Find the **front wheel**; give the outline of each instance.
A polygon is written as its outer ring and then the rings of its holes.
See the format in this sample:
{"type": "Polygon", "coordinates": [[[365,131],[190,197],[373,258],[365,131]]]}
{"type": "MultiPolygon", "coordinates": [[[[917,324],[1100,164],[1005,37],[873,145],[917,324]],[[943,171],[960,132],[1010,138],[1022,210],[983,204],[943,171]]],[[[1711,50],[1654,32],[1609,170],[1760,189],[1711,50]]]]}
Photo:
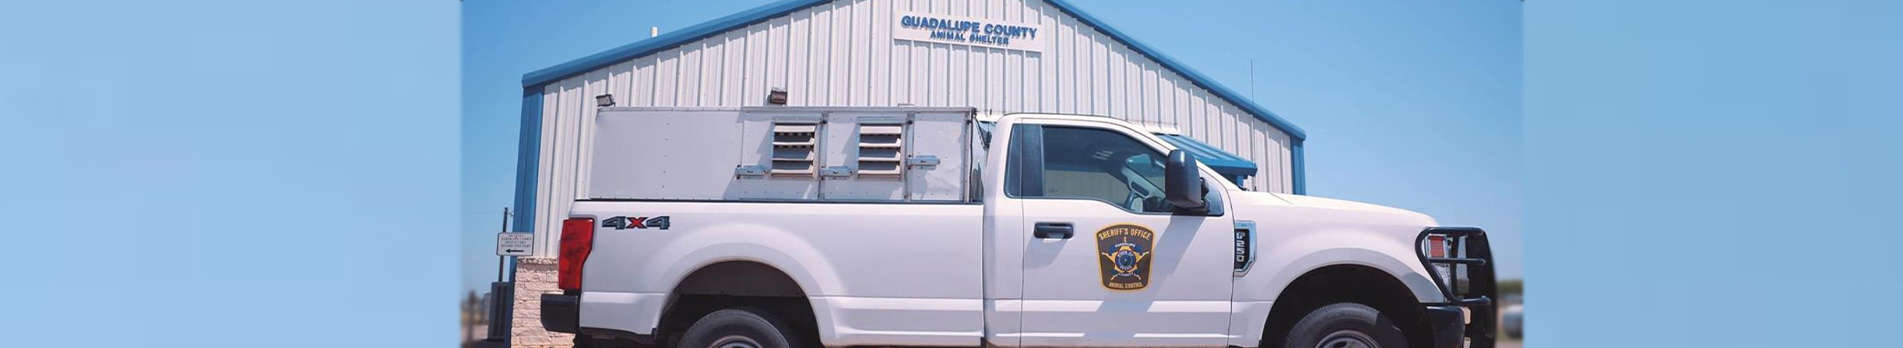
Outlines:
{"type": "Polygon", "coordinates": [[[1289,348],[1408,348],[1406,337],[1400,327],[1372,307],[1356,303],[1336,303],[1312,310],[1291,328],[1283,347],[1289,348]]]}
{"type": "Polygon", "coordinates": [[[678,348],[793,348],[792,342],[802,342],[797,339],[792,328],[774,318],[768,312],[747,308],[721,309],[707,314],[690,326],[682,336],[678,348]]]}

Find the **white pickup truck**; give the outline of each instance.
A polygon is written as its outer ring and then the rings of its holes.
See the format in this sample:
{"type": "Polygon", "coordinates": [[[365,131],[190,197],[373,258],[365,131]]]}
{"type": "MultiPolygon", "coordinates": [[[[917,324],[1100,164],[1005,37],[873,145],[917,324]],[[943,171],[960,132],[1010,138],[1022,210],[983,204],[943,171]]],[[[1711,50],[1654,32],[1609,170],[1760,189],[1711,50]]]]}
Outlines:
{"type": "Polygon", "coordinates": [[[903,107],[604,108],[599,110],[581,171],[591,178],[561,225],[557,283],[562,292],[541,295],[541,323],[551,331],[577,333],[577,346],[734,348],[886,346],[1050,347],[1492,347],[1495,324],[1490,246],[1480,229],[1441,227],[1429,216],[1390,207],[1306,196],[1245,191],[1147,128],[1105,117],[1043,114],[977,115],[970,109],[903,107]]]}

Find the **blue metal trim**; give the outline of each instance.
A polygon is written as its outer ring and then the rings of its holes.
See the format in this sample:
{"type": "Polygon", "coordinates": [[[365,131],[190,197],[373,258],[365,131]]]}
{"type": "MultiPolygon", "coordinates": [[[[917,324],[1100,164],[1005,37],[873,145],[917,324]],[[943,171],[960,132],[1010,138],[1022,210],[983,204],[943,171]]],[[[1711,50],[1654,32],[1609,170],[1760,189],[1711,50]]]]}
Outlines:
{"type": "Polygon", "coordinates": [[[1237,171],[1243,175],[1253,175],[1257,169],[1256,164],[1241,157],[1213,147],[1191,138],[1171,135],[1164,138],[1176,145],[1197,154],[1202,162],[1223,171],[1237,171]]]}
{"type": "Polygon", "coordinates": [[[1251,176],[1255,175],[1258,169],[1257,165],[1251,161],[1228,152],[1200,142],[1195,142],[1193,146],[1198,146],[1204,148],[1206,152],[1215,153],[1228,163],[1220,163],[1223,167],[1231,169],[1241,175],[1247,176],[1251,176]]]}
{"type": "Polygon", "coordinates": [[[1293,184],[1292,193],[1300,195],[1306,195],[1305,166],[1304,141],[1298,139],[1293,142],[1292,151],[1292,178],[1293,184]]]}
{"type": "Polygon", "coordinates": [[[517,172],[513,212],[515,216],[512,232],[532,232],[535,220],[536,202],[539,156],[543,95],[540,86],[523,89],[523,97],[519,135],[517,172]]]}
{"type": "Polygon", "coordinates": [[[1217,172],[1226,176],[1241,185],[1244,177],[1256,175],[1258,168],[1256,164],[1244,158],[1185,136],[1169,134],[1158,134],[1159,137],[1181,149],[1194,154],[1198,160],[1217,172]]]}
{"type": "Polygon", "coordinates": [[[1228,169],[1236,174],[1244,176],[1252,176],[1256,174],[1258,170],[1257,164],[1249,160],[1213,147],[1209,145],[1199,142],[1194,142],[1192,146],[1202,147],[1207,152],[1211,152],[1219,155],[1226,162],[1217,162],[1223,167],[1228,169]]]}
{"type": "Polygon", "coordinates": [[[1097,19],[1083,12],[1077,7],[1063,0],[1045,0],[1062,11],[1076,17],[1082,22],[1097,28],[1113,38],[1166,67],[1188,78],[1195,84],[1211,91],[1226,100],[1241,107],[1288,134],[1298,142],[1306,138],[1304,131],[1298,127],[1265,108],[1254,103],[1240,94],[1218,84],[1212,79],[1205,76],[1137,41],[1133,38],[1114,29],[1097,19]]]}
{"type": "Polygon", "coordinates": [[[525,87],[535,87],[602,67],[678,46],[689,42],[749,25],[831,0],[786,0],[772,3],[671,32],[667,34],[635,42],[554,66],[534,71],[524,75],[522,81],[525,87]]]}

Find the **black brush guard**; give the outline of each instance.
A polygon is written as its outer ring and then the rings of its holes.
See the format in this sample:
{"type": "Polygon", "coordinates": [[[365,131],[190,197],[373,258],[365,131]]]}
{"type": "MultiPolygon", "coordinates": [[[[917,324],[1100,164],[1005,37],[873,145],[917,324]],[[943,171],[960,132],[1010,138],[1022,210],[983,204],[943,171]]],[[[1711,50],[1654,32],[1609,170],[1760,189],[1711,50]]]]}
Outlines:
{"type": "Polygon", "coordinates": [[[1497,325],[1497,286],[1491,250],[1485,231],[1472,227],[1430,227],[1422,231],[1415,241],[1416,254],[1443,295],[1450,302],[1426,304],[1460,306],[1470,311],[1470,321],[1464,329],[1463,336],[1468,339],[1470,348],[1493,348],[1495,344],[1495,329],[1497,325]],[[1430,235],[1444,236],[1448,242],[1446,257],[1440,258],[1429,257],[1424,243],[1430,235]],[[1446,265],[1451,273],[1448,277],[1455,284],[1446,284],[1435,265],[1446,265]],[[1464,281],[1454,276],[1465,270],[1467,276],[1464,281]]]}

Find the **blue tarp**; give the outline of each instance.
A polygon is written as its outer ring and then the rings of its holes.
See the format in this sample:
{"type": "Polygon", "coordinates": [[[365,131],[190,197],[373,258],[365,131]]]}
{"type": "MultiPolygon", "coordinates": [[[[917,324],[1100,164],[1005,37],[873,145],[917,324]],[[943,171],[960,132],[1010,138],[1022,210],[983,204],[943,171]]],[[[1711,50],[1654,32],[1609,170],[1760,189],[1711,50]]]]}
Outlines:
{"type": "Polygon", "coordinates": [[[1245,178],[1256,175],[1258,169],[1255,163],[1249,160],[1214,147],[1194,139],[1185,136],[1170,134],[1157,134],[1157,136],[1171,143],[1176,147],[1192,154],[1196,159],[1234,182],[1241,183],[1245,178]]]}

